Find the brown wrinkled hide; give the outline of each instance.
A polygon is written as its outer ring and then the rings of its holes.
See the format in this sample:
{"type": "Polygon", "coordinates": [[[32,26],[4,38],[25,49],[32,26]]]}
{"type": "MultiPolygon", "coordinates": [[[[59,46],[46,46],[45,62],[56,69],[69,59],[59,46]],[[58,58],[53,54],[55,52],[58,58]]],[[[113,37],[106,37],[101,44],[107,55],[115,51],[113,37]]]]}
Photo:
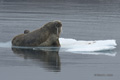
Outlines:
{"type": "Polygon", "coordinates": [[[59,39],[60,34],[62,25],[61,22],[57,21],[52,21],[54,22],[50,22],[46,24],[42,27],[41,28],[31,32],[28,31],[30,30],[26,30],[25,29],[24,34],[21,34],[14,37],[12,41],[12,45],[15,46],[26,46],[30,47],[43,46],[54,46],[59,47],[60,46],[59,39]]]}

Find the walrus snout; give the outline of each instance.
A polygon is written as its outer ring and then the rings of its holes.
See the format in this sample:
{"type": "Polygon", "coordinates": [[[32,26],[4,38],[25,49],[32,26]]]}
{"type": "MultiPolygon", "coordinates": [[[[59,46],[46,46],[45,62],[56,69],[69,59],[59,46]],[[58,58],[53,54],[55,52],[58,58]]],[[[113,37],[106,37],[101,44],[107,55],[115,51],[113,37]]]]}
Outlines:
{"type": "Polygon", "coordinates": [[[53,21],[54,25],[54,28],[56,29],[55,32],[56,30],[55,34],[56,32],[58,37],[59,36],[62,30],[62,25],[61,21],[53,21]]]}

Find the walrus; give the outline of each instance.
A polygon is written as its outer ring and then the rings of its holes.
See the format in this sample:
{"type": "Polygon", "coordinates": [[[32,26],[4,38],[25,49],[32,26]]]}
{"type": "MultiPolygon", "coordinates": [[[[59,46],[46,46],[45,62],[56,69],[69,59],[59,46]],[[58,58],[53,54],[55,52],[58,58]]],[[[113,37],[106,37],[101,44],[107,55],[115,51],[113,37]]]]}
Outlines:
{"type": "Polygon", "coordinates": [[[59,21],[51,21],[53,22],[49,22],[42,26],[42,27],[31,32],[28,30],[29,31],[24,31],[24,34],[20,34],[16,36],[12,39],[12,46],[16,46],[31,47],[40,47],[38,46],[45,47],[60,47],[59,39],[61,31],[62,25],[63,24],[59,21]]]}

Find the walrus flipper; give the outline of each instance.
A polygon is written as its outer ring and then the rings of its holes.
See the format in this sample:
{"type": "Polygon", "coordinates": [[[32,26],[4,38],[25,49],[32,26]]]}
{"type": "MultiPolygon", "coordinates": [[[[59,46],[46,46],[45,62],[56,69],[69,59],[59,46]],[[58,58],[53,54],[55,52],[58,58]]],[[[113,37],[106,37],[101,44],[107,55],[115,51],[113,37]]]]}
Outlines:
{"type": "Polygon", "coordinates": [[[42,47],[49,46],[56,47],[60,47],[59,38],[56,37],[56,35],[51,35],[47,40],[39,45],[40,46],[44,46],[42,47]],[[54,40],[53,41],[53,39],[54,39],[54,40]]]}

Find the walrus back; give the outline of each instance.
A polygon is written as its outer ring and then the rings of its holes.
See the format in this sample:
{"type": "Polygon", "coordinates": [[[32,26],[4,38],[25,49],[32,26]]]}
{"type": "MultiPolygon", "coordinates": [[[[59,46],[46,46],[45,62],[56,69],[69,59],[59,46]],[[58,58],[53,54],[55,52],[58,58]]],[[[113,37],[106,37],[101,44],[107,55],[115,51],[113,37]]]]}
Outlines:
{"type": "Polygon", "coordinates": [[[49,31],[44,29],[45,28],[41,28],[41,29],[36,30],[32,32],[25,34],[21,34],[13,38],[12,43],[13,46],[38,46],[45,41],[46,41],[49,36],[49,31]]]}

